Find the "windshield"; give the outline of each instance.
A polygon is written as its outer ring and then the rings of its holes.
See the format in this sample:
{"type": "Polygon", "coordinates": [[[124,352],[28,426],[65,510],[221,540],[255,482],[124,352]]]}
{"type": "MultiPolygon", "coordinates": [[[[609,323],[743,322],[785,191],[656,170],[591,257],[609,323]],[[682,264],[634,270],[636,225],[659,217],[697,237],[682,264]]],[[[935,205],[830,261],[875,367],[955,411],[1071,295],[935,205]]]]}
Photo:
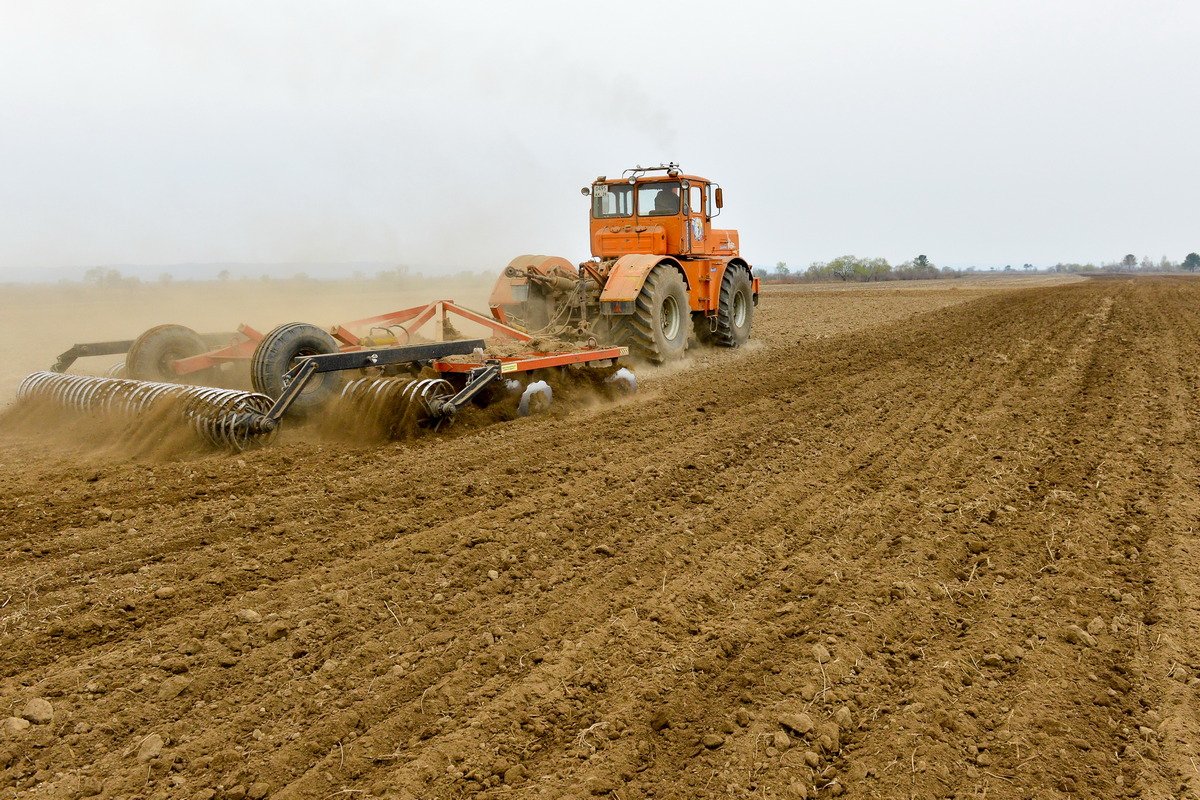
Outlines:
{"type": "Polygon", "coordinates": [[[626,184],[616,184],[612,185],[599,183],[593,187],[593,215],[597,218],[627,217],[633,214],[633,186],[626,184]]]}
{"type": "Polygon", "coordinates": [[[680,212],[680,184],[677,180],[673,182],[658,182],[638,185],[638,212],[640,216],[667,215],[674,215],[680,212]]]}

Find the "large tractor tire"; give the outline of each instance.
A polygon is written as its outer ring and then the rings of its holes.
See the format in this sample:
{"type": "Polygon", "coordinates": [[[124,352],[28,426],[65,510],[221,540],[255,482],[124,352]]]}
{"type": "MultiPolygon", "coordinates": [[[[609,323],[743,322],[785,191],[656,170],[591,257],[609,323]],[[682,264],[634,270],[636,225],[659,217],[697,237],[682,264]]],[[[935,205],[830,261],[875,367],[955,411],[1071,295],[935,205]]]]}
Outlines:
{"type": "MultiPolygon", "coordinates": [[[[307,323],[289,323],[277,327],[265,336],[257,346],[251,360],[251,377],[254,390],[277,400],[284,391],[283,377],[292,367],[297,357],[340,352],[338,344],[327,331],[307,323]]],[[[329,402],[340,390],[343,380],[341,372],[327,372],[313,375],[304,389],[289,408],[288,414],[300,418],[309,416],[329,402]]]]}
{"type": "Polygon", "coordinates": [[[184,326],[168,324],[149,329],[136,339],[126,355],[124,376],[132,379],[161,382],[180,382],[184,378],[176,373],[172,365],[174,361],[202,354],[210,349],[201,336],[193,330],[184,326]]]}
{"type": "Polygon", "coordinates": [[[687,345],[691,319],[688,292],[681,273],[669,264],[659,264],[650,271],[635,302],[633,314],[614,316],[611,322],[615,341],[630,347],[631,354],[653,363],[662,363],[682,357],[687,345]]]}
{"type": "Polygon", "coordinates": [[[722,279],[716,321],[716,329],[712,336],[713,343],[726,347],[737,347],[749,340],[752,324],[753,310],[752,283],[747,271],[739,267],[727,266],[722,279]]]}

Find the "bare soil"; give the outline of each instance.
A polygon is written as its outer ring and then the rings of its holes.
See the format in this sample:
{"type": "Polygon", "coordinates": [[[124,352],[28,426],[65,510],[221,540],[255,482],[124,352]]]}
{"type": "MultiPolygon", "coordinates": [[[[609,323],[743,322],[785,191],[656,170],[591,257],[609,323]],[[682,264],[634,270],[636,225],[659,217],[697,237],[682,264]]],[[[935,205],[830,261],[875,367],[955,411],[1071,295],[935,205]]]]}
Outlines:
{"type": "Polygon", "coordinates": [[[26,428],[0,434],[0,797],[356,798],[1099,797],[1196,797],[1200,740],[1200,538],[1200,444],[1200,281],[1157,278],[1058,282],[986,281],[874,287],[771,287],[764,295],[751,345],[736,351],[693,351],[685,364],[642,372],[636,398],[367,447],[296,436],[236,457],[134,458],[60,442],[52,448],[26,428]]]}

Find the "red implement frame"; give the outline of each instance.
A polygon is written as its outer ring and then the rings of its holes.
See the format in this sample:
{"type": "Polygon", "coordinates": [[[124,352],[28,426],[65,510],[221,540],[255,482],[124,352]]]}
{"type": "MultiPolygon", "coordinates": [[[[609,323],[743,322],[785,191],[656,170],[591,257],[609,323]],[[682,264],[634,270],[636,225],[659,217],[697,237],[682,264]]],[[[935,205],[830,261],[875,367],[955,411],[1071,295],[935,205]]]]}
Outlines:
{"type": "MultiPolygon", "coordinates": [[[[443,341],[450,315],[454,315],[485,327],[495,334],[521,342],[531,341],[534,337],[525,332],[458,305],[452,300],[439,300],[428,304],[336,325],[330,331],[343,352],[362,350],[370,345],[363,344],[366,337],[361,337],[353,331],[369,331],[373,328],[385,328],[395,336],[395,344],[406,344],[417,331],[434,317],[438,317],[441,322],[434,334],[433,341],[443,341]]],[[[214,367],[224,363],[249,360],[265,335],[246,325],[239,325],[237,337],[226,347],[172,362],[172,367],[177,374],[186,375],[214,367]]]]}
{"type": "Polygon", "coordinates": [[[264,337],[260,332],[242,323],[238,328],[239,338],[235,338],[227,347],[172,362],[172,367],[178,375],[185,375],[211,368],[230,361],[250,360],[258,344],[264,337]]]}
{"type": "Polygon", "coordinates": [[[335,339],[350,347],[360,346],[362,339],[352,331],[374,328],[392,329],[399,326],[406,338],[398,344],[405,344],[410,336],[436,315],[442,323],[438,332],[438,340],[443,336],[450,313],[483,326],[498,334],[524,343],[533,339],[530,334],[497,321],[491,318],[457,305],[451,300],[442,300],[427,304],[386,314],[362,319],[334,327],[331,332],[335,339]]]}

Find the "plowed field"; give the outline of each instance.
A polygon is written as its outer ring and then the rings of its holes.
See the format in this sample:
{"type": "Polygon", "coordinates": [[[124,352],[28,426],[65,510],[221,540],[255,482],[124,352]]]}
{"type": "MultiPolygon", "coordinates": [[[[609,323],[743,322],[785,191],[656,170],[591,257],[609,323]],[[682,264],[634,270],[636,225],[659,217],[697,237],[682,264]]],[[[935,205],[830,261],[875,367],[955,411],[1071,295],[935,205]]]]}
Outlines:
{"type": "Polygon", "coordinates": [[[739,351],[701,351],[684,367],[645,372],[637,397],[398,443],[357,446],[293,435],[270,449],[233,456],[137,459],[42,440],[27,429],[0,433],[0,797],[399,798],[1165,797],[1192,796],[1200,784],[1200,538],[1200,316],[1200,281],[1146,278],[1050,284],[995,283],[766,292],[756,320],[756,341],[739,351]]]}

